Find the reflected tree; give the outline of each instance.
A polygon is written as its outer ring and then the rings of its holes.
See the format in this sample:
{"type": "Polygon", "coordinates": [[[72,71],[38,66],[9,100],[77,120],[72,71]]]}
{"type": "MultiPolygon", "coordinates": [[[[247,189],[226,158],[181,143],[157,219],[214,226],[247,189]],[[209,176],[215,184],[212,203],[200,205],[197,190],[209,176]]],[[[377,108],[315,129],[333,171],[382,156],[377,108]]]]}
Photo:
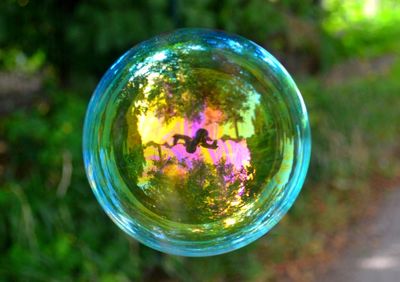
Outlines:
{"type": "MultiPolygon", "coordinates": [[[[130,101],[131,105],[122,105],[120,112],[125,113],[125,118],[119,117],[121,123],[118,127],[130,129],[123,133],[127,141],[118,143],[123,147],[123,157],[129,180],[135,188],[134,194],[144,205],[169,219],[182,222],[199,223],[211,222],[233,214],[256,194],[247,187],[255,187],[264,180],[269,171],[269,164],[265,162],[265,156],[273,156],[268,146],[273,143],[274,134],[266,128],[271,125],[265,122],[261,105],[256,110],[253,124],[257,132],[245,140],[239,132],[239,124],[244,121],[244,116],[249,115],[250,106],[249,97],[254,90],[245,81],[238,70],[230,69],[230,72],[218,71],[199,64],[196,60],[202,61],[198,58],[186,58],[170,51],[164,60],[149,62],[147,70],[144,74],[140,69],[132,72],[132,76],[121,94],[130,98],[121,100],[130,101]],[[138,126],[138,119],[150,113],[158,118],[159,122],[166,125],[178,116],[189,122],[199,122],[207,108],[217,109],[221,114],[218,122],[220,126],[227,125],[233,127],[235,136],[222,136],[221,141],[248,142],[252,160],[249,166],[238,168],[222,157],[217,163],[207,162],[201,158],[189,161],[184,159],[179,160],[163,151],[170,151],[178,140],[162,143],[151,141],[143,145],[138,126]],[[146,159],[144,151],[152,147],[156,150],[155,156],[146,159]],[[266,172],[259,174],[255,171],[266,172]]],[[[216,149],[217,145],[206,138],[203,143],[216,149]]],[[[225,70],[229,62],[223,62],[225,70]]]]}
{"type": "Polygon", "coordinates": [[[271,113],[263,109],[261,105],[258,105],[255,110],[255,118],[252,120],[255,132],[253,136],[247,138],[247,142],[251,156],[251,160],[250,163],[252,168],[257,172],[249,184],[252,188],[252,193],[256,193],[266,185],[273,175],[278,171],[280,162],[282,161],[282,154],[278,147],[280,143],[278,139],[276,120],[272,118],[271,113]]]}
{"type": "Polygon", "coordinates": [[[193,224],[208,223],[215,221],[233,214],[242,207],[244,203],[248,200],[250,193],[243,188],[247,185],[247,173],[244,169],[241,171],[236,171],[232,164],[228,164],[225,160],[222,160],[216,165],[204,162],[203,160],[195,160],[190,166],[185,162],[180,162],[176,159],[169,159],[166,167],[166,162],[154,161],[153,169],[149,171],[147,177],[149,181],[146,189],[144,189],[145,199],[141,202],[151,209],[171,220],[193,224]],[[183,175],[171,174],[167,173],[171,168],[174,165],[176,170],[183,169],[188,171],[183,175]]]}
{"type": "Polygon", "coordinates": [[[230,122],[234,125],[237,139],[239,136],[238,123],[243,121],[242,115],[249,109],[248,102],[248,97],[251,90],[241,78],[239,73],[233,74],[207,68],[206,64],[197,67],[200,56],[205,56],[202,54],[193,58],[171,52],[169,56],[163,61],[152,62],[146,74],[136,77],[126,88],[137,101],[141,101],[141,103],[136,103],[135,107],[142,113],[149,111],[154,111],[157,117],[167,124],[173,118],[177,116],[184,118],[190,121],[198,121],[202,112],[208,107],[217,109],[224,114],[224,118],[221,122],[230,122]]]}

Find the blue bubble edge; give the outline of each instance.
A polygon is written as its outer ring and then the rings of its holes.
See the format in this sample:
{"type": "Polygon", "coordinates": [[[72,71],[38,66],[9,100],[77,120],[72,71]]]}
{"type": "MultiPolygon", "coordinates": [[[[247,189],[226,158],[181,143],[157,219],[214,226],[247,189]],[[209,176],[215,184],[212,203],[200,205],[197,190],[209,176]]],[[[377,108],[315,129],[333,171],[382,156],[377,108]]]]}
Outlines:
{"type": "Polygon", "coordinates": [[[110,203],[106,201],[104,196],[97,187],[100,183],[93,171],[90,171],[92,157],[89,148],[91,134],[93,127],[91,124],[92,115],[96,107],[96,101],[100,98],[112,77],[122,64],[125,58],[129,58],[136,50],[152,41],[156,41],[165,36],[163,35],[156,36],[137,45],[126,52],[117,60],[113,64],[107,71],[101,79],[92,96],[89,103],[85,118],[83,130],[83,157],[86,174],[93,192],[98,201],[106,213],[118,227],[140,242],[149,247],[168,254],[175,255],[193,257],[201,257],[218,255],[236,250],[245,246],[255,241],[267,233],[279,222],[292,206],[303,186],[309,166],[311,154],[311,131],[307,112],[305,104],[300,92],[292,78],[278,60],[262,47],[255,43],[243,37],[221,31],[199,28],[187,28],[179,29],[166,35],[173,34],[177,36],[182,33],[191,33],[198,36],[206,34],[219,37],[220,36],[234,40],[239,41],[249,42],[256,48],[259,53],[257,54],[261,59],[286,73],[288,81],[296,91],[298,101],[301,105],[301,112],[300,114],[303,118],[303,125],[297,125],[297,130],[299,130],[303,144],[299,146],[302,152],[297,152],[297,156],[300,160],[289,184],[287,188],[290,194],[285,200],[284,204],[280,206],[279,213],[272,223],[262,218],[257,230],[248,235],[243,238],[237,238],[227,243],[205,248],[199,248],[197,242],[187,242],[186,246],[178,242],[174,242],[176,245],[171,244],[167,245],[153,239],[146,238],[146,234],[141,234],[140,229],[131,227],[123,224],[116,214],[118,214],[123,217],[110,203]]]}

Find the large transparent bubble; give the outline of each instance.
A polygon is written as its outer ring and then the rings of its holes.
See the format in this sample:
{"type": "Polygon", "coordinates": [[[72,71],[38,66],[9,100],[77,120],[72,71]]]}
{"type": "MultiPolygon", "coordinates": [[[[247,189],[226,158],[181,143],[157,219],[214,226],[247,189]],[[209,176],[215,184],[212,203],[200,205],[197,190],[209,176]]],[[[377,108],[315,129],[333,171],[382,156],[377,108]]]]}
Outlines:
{"type": "Polygon", "coordinates": [[[127,233],[148,246],[167,253],[191,256],[203,256],[219,254],[242,247],[262,236],[276,224],[292,205],[302,186],[310,158],[310,133],[306,110],[298,89],[289,75],[276,59],[261,47],[242,37],[209,30],[183,29],[170,34],[159,36],[142,43],[127,52],[114,63],[103,77],[94,93],[87,111],[84,132],[84,160],[90,184],[100,204],[115,223],[127,233]]]}

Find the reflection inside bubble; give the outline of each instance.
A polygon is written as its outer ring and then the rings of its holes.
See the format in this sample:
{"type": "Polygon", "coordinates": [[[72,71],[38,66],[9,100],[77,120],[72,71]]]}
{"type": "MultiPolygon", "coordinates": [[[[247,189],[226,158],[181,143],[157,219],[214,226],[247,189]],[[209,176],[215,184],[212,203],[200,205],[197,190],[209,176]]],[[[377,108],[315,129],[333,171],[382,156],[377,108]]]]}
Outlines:
{"type": "Polygon", "coordinates": [[[218,32],[189,29],[158,37],[137,46],[118,59],[102,79],[91,101],[85,123],[84,140],[85,165],[91,186],[104,209],[123,230],[147,245],[170,253],[196,256],[217,254],[241,247],[264,234],[276,224],[292,204],[302,185],[309,158],[308,121],[304,105],[296,87],[288,74],[269,53],[248,40],[218,32]]]}
{"type": "Polygon", "coordinates": [[[229,226],[241,221],[241,217],[247,217],[244,211],[252,207],[251,203],[256,200],[264,187],[282,166],[285,147],[288,151],[288,138],[278,128],[284,121],[276,114],[278,103],[274,101],[273,89],[271,84],[259,82],[250,71],[240,65],[240,58],[228,57],[222,53],[203,54],[205,51],[194,49],[189,59],[179,50],[157,52],[130,71],[130,76],[127,84],[122,91],[125,98],[120,105],[127,103],[126,110],[115,123],[115,132],[120,131],[124,132],[124,136],[115,140],[114,147],[122,161],[121,174],[128,185],[131,193],[148,209],[160,216],[171,221],[193,224],[201,224],[220,221],[229,226]]]}

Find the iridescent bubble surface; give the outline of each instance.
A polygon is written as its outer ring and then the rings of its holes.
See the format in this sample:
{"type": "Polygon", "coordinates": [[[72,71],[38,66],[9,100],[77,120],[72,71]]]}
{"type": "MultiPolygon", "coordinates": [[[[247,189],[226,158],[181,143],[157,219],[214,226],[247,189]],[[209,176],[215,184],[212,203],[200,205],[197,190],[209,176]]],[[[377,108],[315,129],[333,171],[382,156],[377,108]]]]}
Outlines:
{"type": "Polygon", "coordinates": [[[85,120],[83,149],[86,170],[92,188],[100,204],[117,225],[130,235],[148,246],[167,253],[191,256],[203,256],[219,254],[239,248],[261,237],[277,223],[292,205],[302,186],[308,166],[310,154],[310,133],[306,110],[298,89],[289,75],[273,56],[259,46],[244,38],[220,32],[198,29],[184,29],[145,41],[127,52],[114,63],[101,80],[90,102],[85,120]]]}

